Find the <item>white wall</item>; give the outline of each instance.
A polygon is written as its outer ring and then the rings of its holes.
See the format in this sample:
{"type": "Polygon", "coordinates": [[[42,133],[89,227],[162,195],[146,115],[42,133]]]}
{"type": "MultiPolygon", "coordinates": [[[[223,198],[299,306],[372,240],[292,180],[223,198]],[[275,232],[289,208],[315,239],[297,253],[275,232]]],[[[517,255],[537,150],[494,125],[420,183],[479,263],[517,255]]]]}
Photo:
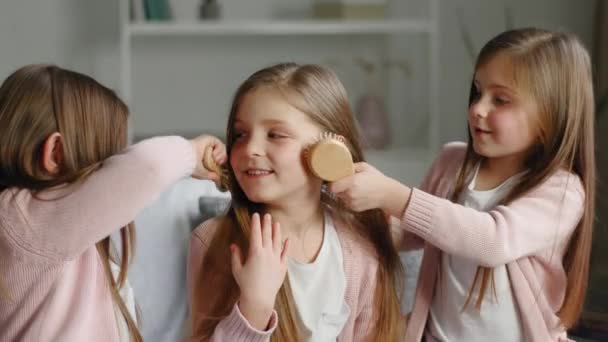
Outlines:
{"type": "Polygon", "coordinates": [[[0,43],[2,47],[0,57],[0,78],[4,79],[13,71],[20,66],[31,63],[51,63],[93,75],[111,86],[118,86],[118,74],[107,75],[104,70],[111,70],[118,60],[115,58],[108,62],[104,60],[106,54],[117,54],[118,31],[116,14],[117,1],[104,2],[91,0],[5,0],[0,3],[0,43]]]}
{"type": "Polygon", "coordinates": [[[465,139],[466,135],[465,117],[468,95],[468,88],[472,72],[472,63],[462,43],[458,25],[457,13],[461,11],[464,15],[465,21],[476,43],[478,51],[485,42],[506,28],[503,12],[504,6],[509,5],[512,10],[515,27],[533,26],[542,28],[567,30],[576,34],[591,48],[595,1],[547,0],[536,0],[532,1],[518,0],[489,1],[471,0],[443,0],[442,5],[441,26],[442,42],[441,51],[442,68],[441,72],[443,83],[441,89],[441,95],[440,104],[442,113],[440,134],[442,142],[465,139]]]}

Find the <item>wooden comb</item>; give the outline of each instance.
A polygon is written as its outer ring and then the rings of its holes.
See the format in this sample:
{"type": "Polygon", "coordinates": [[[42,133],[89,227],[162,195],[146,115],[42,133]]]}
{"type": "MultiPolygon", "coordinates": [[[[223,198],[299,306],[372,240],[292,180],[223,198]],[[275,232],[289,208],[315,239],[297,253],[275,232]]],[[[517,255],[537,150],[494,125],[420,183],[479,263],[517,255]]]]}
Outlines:
{"type": "Polygon", "coordinates": [[[346,176],[354,174],[354,165],[351,154],[345,143],[344,137],[330,132],[323,132],[318,139],[305,150],[305,158],[308,166],[314,175],[326,181],[333,182],[346,176]]]}

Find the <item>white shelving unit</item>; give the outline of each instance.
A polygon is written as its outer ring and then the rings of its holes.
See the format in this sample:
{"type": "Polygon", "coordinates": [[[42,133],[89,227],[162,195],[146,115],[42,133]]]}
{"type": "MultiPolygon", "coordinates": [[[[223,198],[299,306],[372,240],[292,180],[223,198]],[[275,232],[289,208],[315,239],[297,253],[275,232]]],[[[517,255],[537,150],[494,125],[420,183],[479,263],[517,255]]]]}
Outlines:
{"type": "Polygon", "coordinates": [[[367,155],[370,161],[382,170],[405,182],[419,181],[430,163],[430,157],[439,149],[439,108],[438,104],[439,92],[439,0],[428,0],[428,17],[423,19],[399,19],[393,18],[381,20],[222,20],[207,22],[130,22],[128,1],[120,1],[121,45],[121,71],[122,95],[130,105],[133,98],[133,85],[134,41],[141,39],[161,39],[165,41],[172,39],[179,40],[205,38],[209,39],[243,37],[289,37],[296,40],[300,37],[377,36],[422,34],[428,36],[428,111],[426,141],[424,147],[394,146],[382,151],[369,151],[367,155]]]}
{"type": "Polygon", "coordinates": [[[126,30],[128,36],[159,36],[182,35],[310,35],[373,34],[390,34],[420,32],[430,32],[430,22],[423,20],[394,20],[363,20],[351,21],[329,20],[287,20],[265,21],[221,21],[217,22],[153,23],[132,23],[127,26],[126,30]]]}

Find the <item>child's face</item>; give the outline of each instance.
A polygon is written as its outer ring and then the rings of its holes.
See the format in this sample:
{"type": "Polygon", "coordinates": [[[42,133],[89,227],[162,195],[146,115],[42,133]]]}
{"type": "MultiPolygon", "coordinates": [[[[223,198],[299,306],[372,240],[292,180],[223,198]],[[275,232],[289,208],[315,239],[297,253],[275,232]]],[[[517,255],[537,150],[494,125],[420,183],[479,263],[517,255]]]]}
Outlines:
{"type": "Polygon", "coordinates": [[[306,169],[302,156],[303,148],[319,136],[321,129],[311,121],[307,115],[290,105],[275,88],[261,87],[245,95],[238,109],[234,126],[235,140],[230,153],[230,163],[239,184],[249,199],[254,202],[277,206],[286,205],[305,198],[319,198],[321,181],[312,176],[306,169]]]}
{"type": "Polygon", "coordinates": [[[490,158],[517,157],[517,161],[523,161],[538,137],[538,108],[532,97],[515,84],[513,67],[508,56],[499,53],[477,69],[475,73],[474,83],[476,91],[476,95],[469,109],[468,117],[470,133],[472,137],[475,151],[482,156],[490,158]]]}

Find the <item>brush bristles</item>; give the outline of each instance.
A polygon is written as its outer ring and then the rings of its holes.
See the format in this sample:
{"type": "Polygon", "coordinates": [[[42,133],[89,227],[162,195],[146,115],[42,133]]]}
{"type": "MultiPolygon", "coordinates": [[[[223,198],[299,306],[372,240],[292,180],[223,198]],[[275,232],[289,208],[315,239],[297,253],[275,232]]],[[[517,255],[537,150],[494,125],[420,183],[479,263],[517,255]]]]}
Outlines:
{"type": "Polygon", "coordinates": [[[342,144],[346,145],[346,141],[344,137],[341,135],[331,132],[321,132],[318,137],[314,139],[314,141],[310,143],[307,147],[304,152],[307,153],[316,145],[322,142],[329,141],[327,140],[332,140],[342,144]]]}
{"type": "Polygon", "coordinates": [[[325,131],[320,133],[318,137],[317,137],[309,144],[306,147],[303,151],[303,156],[309,169],[312,171],[312,167],[310,163],[311,161],[311,152],[314,147],[322,142],[333,141],[346,145],[344,137],[338,134],[329,131],[325,131]]]}
{"type": "Polygon", "coordinates": [[[329,139],[336,140],[341,143],[345,144],[345,138],[342,136],[338,134],[331,132],[322,132],[319,136],[315,142],[316,143],[320,142],[320,141],[329,139]]]}

